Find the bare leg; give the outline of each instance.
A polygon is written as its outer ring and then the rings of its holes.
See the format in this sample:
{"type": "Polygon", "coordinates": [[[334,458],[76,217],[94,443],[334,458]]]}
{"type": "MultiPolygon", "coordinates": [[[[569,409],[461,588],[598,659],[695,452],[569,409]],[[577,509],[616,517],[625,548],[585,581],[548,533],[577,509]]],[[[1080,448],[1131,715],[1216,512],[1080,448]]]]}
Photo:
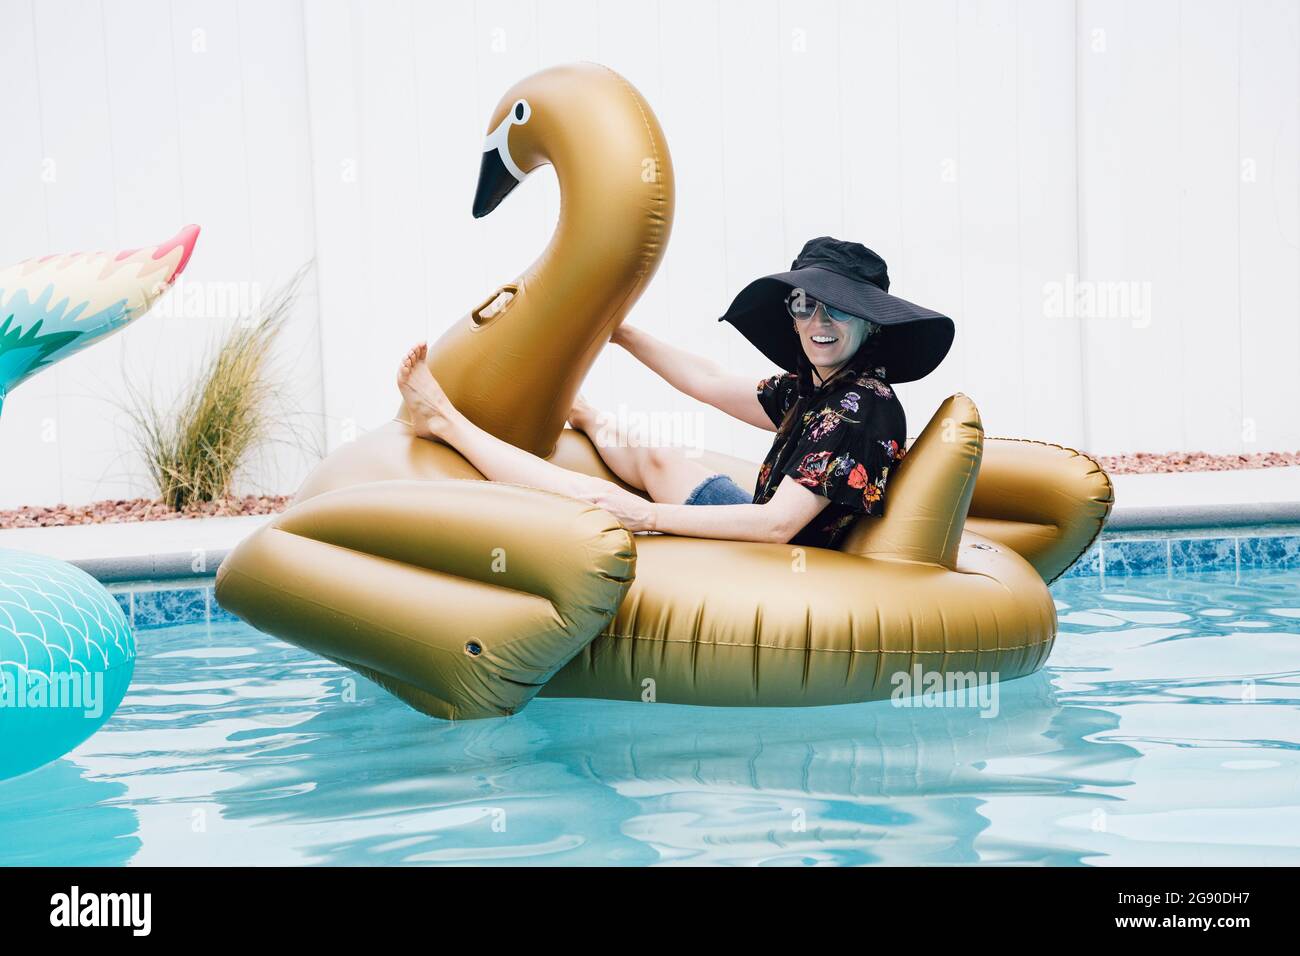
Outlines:
{"type": "Polygon", "coordinates": [[[698,461],[687,458],[681,449],[669,447],[626,446],[607,439],[601,428],[602,413],[579,396],[568,418],[569,424],[589,437],[604,463],[623,481],[633,487],[642,489],[657,503],[682,503],[698,484],[714,472],[698,461]]]}
{"type": "Polygon", "coordinates": [[[573,472],[555,465],[499,439],[475,425],[456,409],[426,367],[427,346],[422,343],[405,356],[398,372],[397,382],[420,437],[440,439],[457,450],[489,480],[526,486],[584,499],[594,487],[605,486],[624,492],[611,482],[573,472]]]}

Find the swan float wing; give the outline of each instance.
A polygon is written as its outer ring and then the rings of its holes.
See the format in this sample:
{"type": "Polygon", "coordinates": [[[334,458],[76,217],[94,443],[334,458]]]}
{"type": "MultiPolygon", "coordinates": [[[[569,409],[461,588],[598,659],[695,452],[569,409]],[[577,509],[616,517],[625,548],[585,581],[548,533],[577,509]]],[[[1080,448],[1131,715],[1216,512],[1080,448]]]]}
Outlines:
{"type": "Polygon", "coordinates": [[[506,716],[519,710],[614,617],[634,576],[636,550],[632,536],[611,515],[586,503],[530,488],[471,480],[413,481],[376,481],[324,493],[299,503],[242,542],[219,568],[215,593],[220,604],[262,630],[357,670],[422,712],[449,720],[506,716]]]}

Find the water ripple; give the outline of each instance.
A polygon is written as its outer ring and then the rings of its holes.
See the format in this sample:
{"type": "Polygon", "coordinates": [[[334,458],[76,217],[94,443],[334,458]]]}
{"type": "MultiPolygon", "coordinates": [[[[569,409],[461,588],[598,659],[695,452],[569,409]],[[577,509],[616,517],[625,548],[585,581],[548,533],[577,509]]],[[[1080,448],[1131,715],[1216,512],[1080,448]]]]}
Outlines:
{"type": "Polygon", "coordinates": [[[114,719],[68,758],[0,786],[0,863],[410,864],[779,865],[1300,863],[1295,793],[1300,781],[1300,669],[1300,572],[1256,572],[1241,578],[1135,578],[1102,587],[1094,579],[1068,579],[1053,586],[1062,632],[1045,672],[1000,686],[996,718],[957,708],[896,708],[887,702],[794,710],[695,708],[595,701],[539,700],[511,719],[453,724],[427,720],[353,674],[237,623],[178,627],[141,633],[135,682],[114,719]]]}

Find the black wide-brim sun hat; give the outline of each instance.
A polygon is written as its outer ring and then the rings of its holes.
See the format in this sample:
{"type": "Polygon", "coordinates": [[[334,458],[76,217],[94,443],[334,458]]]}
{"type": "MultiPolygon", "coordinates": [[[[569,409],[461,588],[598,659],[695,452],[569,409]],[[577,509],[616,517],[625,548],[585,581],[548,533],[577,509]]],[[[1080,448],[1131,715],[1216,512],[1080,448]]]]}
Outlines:
{"type": "Polygon", "coordinates": [[[887,380],[898,384],[924,378],[942,362],[956,334],[953,319],[888,293],[889,281],[885,260],[862,244],[821,237],[808,241],[788,271],[759,278],[740,291],[719,321],[730,321],[763,355],[787,371],[795,371],[802,347],[785,299],[798,288],[808,297],[880,325],[872,365],[885,367],[887,380]]]}

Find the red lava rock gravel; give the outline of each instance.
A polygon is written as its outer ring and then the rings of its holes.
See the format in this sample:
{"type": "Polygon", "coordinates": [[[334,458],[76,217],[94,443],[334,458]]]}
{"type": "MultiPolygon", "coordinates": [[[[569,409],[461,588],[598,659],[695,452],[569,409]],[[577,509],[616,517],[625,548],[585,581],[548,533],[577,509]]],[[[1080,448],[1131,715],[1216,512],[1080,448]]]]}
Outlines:
{"type": "Polygon", "coordinates": [[[1140,452],[1134,454],[1107,456],[1095,456],[1104,469],[1111,474],[1137,474],[1243,470],[1273,467],[1300,466],[1300,452],[1271,452],[1243,455],[1216,455],[1199,452],[1178,452],[1158,454],[1140,452]]]}
{"type": "Polygon", "coordinates": [[[141,498],[126,500],[106,500],[78,506],[58,505],[51,507],[27,507],[0,512],[0,529],[150,521],[218,516],[261,515],[278,513],[287,506],[290,496],[256,496],[251,495],[204,503],[177,512],[160,501],[141,498]]]}

